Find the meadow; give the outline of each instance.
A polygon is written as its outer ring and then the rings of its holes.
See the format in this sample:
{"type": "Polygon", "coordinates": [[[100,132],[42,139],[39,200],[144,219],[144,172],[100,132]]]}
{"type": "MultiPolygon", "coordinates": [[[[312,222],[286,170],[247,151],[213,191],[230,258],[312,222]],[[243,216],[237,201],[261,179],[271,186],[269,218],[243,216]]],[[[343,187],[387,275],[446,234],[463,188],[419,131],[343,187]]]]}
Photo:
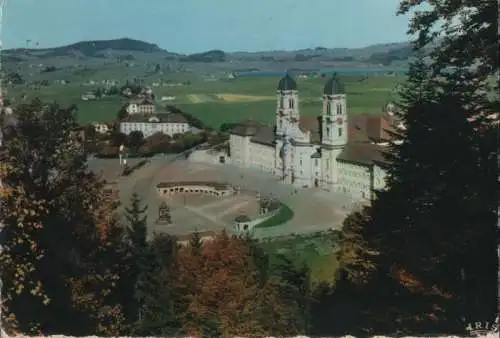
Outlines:
{"type": "MultiPolygon", "coordinates": [[[[266,123],[274,121],[276,105],[276,88],[279,77],[240,77],[232,79],[225,78],[209,81],[198,78],[194,79],[190,77],[190,85],[153,87],[153,91],[158,99],[158,104],[160,109],[167,105],[174,105],[198,118],[209,126],[215,128],[226,122],[235,122],[250,119],[266,123]],[[175,101],[159,101],[162,96],[175,96],[175,101]]],[[[18,100],[24,95],[29,99],[38,97],[45,101],[51,102],[56,101],[61,104],[66,105],[75,104],[78,109],[78,119],[80,123],[113,121],[116,117],[118,111],[126,101],[122,98],[115,96],[93,101],[81,101],[81,94],[100,86],[84,86],[75,82],[66,85],[56,84],[36,90],[21,86],[9,88],[9,96],[14,97],[18,100]]],[[[348,110],[350,114],[368,113],[373,114],[380,113],[383,106],[395,97],[394,90],[397,84],[404,81],[404,77],[390,76],[345,76],[340,79],[346,86],[348,110]]],[[[317,115],[321,113],[321,98],[326,78],[297,78],[300,99],[299,108],[302,115],[317,115]]]]}
{"type": "Polygon", "coordinates": [[[335,273],[338,267],[338,263],[336,257],[336,247],[338,243],[338,235],[334,232],[330,233],[306,236],[298,236],[286,239],[276,239],[266,242],[262,242],[261,246],[270,256],[270,263],[278,262],[281,255],[290,259],[299,267],[306,263],[311,269],[311,282],[316,285],[321,283],[332,284],[335,282],[335,273]]]}

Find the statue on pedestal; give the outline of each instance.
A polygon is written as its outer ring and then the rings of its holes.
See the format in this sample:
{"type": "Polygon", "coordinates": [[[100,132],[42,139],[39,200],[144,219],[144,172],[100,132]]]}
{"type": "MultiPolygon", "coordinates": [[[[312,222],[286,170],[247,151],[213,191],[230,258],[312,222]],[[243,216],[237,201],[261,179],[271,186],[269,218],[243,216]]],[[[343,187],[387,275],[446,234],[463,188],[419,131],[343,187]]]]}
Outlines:
{"type": "Polygon", "coordinates": [[[169,224],[173,223],[171,221],[170,209],[166,203],[167,202],[162,202],[159,207],[158,210],[158,216],[157,223],[160,224],[169,224]]]}

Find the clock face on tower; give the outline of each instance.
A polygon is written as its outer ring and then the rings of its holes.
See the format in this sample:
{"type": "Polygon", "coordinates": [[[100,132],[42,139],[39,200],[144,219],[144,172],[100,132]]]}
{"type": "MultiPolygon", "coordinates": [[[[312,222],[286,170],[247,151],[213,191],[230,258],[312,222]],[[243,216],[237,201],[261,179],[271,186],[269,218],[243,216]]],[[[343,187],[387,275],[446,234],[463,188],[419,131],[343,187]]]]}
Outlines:
{"type": "Polygon", "coordinates": [[[338,119],[337,117],[337,123],[338,125],[342,125],[343,124],[343,120],[340,116],[338,119]]]}

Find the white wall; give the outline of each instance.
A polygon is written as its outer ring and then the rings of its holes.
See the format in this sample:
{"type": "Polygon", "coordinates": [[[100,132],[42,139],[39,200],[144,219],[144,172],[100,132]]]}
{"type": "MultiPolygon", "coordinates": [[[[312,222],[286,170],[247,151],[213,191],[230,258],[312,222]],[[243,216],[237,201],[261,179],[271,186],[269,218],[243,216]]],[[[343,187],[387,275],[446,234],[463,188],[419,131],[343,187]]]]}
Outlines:
{"type": "Polygon", "coordinates": [[[385,181],[387,177],[387,173],[386,170],[381,167],[377,165],[374,165],[373,171],[374,170],[373,176],[374,180],[374,189],[377,190],[381,190],[386,188],[386,183],[385,181]]]}
{"type": "Polygon", "coordinates": [[[356,199],[370,199],[371,195],[371,167],[353,164],[339,161],[337,164],[338,168],[339,178],[338,190],[343,193],[347,193],[356,199]]]}
{"type": "Polygon", "coordinates": [[[145,137],[150,136],[158,132],[171,136],[175,134],[181,134],[189,131],[189,124],[185,123],[161,123],[139,122],[120,122],[120,132],[121,132],[127,135],[134,131],[141,131],[145,137]]]}
{"type": "Polygon", "coordinates": [[[293,154],[293,166],[295,173],[295,185],[301,187],[306,185],[310,186],[311,182],[312,168],[312,162],[311,155],[316,152],[315,147],[307,145],[309,146],[295,146],[292,148],[293,154]]]}
{"type": "Polygon", "coordinates": [[[132,103],[127,106],[126,111],[130,114],[137,114],[139,112],[138,107],[138,105],[132,103]]]}
{"type": "Polygon", "coordinates": [[[269,146],[251,142],[249,144],[249,165],[252,167],[257,168],[262,171],[272,173],[274,168],[274,161],[275,149],[273,146],[269,146]]]}
{"type": "Polygon", "coordinates": [[[338,183],[339,178],[337,160],[336,160],[342,149],[322,149],[322,166],[323,170],[322,171],[323,175],[322,180],[322,184],[323,188],[325,188],[329,190],[333,189],[335,184],[338,183]]]}
{"type": "Polygon", "coordinates": [[[229,142],[230,146],[230,152],[231,162],[236,165],[244,166],[248,165],[249,161],[249,156],[248,152],[249,150],[250,136],[242,136],[231,134],[229,142]]]}
{"type": "Polygon", "coordinates": [[[230,160],[225,152],[221,152],[206,150],[197,150],[195,151],[194,151],[189,155],[188,160],[192,162],[204,163],[213,164],[220,164],[220,156],[224,157],[225,161],[224,163],[230,163],[230,160]]]}

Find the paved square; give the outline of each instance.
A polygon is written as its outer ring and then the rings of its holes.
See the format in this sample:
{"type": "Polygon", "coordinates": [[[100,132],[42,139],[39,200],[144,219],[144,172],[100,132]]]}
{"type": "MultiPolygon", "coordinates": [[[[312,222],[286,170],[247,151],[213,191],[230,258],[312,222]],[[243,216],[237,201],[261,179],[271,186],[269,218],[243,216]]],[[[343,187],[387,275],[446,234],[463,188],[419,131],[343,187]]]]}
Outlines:
{"type": "MultiPolygon", "coordinates": [[[[235,216],[245,213],[251,217],[257,213],[258,205],[256,194],[274,196],[287,205],[294,211],[293,219],[282,225],[276,227],[256,230],[255,235],[259,237],[268,237],[312,232],[340,228],[346,213],[344,206],[350,203],[349,198],[343,195],[316,189],[297,189],[289,185],[283,184],[271,175],[255,170],[240,168],[226,164],[213,165],[196,163],[183,160],[172,161],[167,157],[151,158],[150,163],[132,173],[130,176],[118,178],[117,186],[122,204],[127,205],[133,192],[137,193],[148,206],[148,214],[149,230],[158,232],[163,231],[178,235],[189,233],[196,229],[200,231],[218,231],[224,228],[230,229],[235,216]],[[241,188],[242,193],[238,196],[232,196],[221,199],[208,196],[160,196],[156,190],[156,184],[163,182],[174,182],[201,181],[227,183],[241,188]],[[173,225],[167,226],[156,224],[159,204],[166,201],[171,210],[173,225]]],[[[99,166],[104,165],[104,160],[100,160],[99,166]]]]}

